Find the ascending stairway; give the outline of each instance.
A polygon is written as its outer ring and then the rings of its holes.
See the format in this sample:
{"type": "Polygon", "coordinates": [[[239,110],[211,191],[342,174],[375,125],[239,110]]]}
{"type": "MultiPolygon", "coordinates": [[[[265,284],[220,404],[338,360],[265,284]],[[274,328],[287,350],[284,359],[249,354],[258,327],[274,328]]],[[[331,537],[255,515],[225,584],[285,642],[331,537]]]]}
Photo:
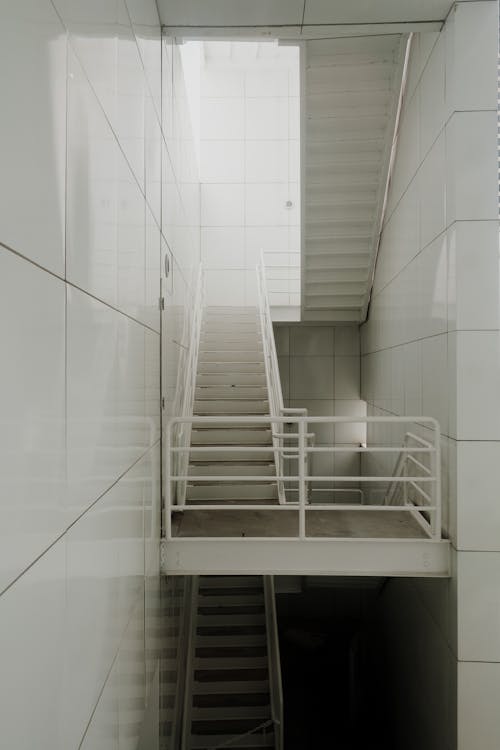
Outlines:
{"type": "Polygon", "coordinates": [[[270,679],[267,652],[266,621],[263,578],[258,576],[201,576],[199,581],[193,648],[191,693],[188,722],[189,742],[185,746],[192,750],[198,750],[225,746],[248,750],[256,748],[275,748],[275,737],[271,714],[270,679]]]}
{"type": "MultiPolygon", "coordinates": [[[[200,341],[194,411],[195,416],[248,416],[269,415],[269,408],[260,322],[257,309],[246,307],[207,307],[204,312],[200,341]]],[[[189,469],[190,480],[187,489],[187,503],[205,504],[256,503],[278,503],[276,473],[269,425],[248,425],[233,423],[207,425],[195,422],[192,433],[189,469]],[[269,476],[269,481],[249,483],[196,481],[196,477],[211,475],[269,476]],[[231,452],[226,449],[238,446],[261,448],[269,446],[269,451],[231,452]],[[213,445],[221,450],[208,453],[195,449],[213,445]]]]}

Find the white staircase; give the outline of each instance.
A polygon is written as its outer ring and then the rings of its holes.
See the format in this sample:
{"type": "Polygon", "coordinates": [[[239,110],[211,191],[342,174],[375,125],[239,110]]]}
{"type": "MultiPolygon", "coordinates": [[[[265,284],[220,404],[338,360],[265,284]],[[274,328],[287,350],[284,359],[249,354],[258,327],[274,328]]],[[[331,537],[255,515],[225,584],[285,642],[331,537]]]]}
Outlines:
{"type": "Polygon", "coordinates": [[[304,180],[304,252],[302,274],[302,320],[364,321],[372,283],[372,270],[375,259],[403,69],[406,36],[395,35],[356,37],[308,41],[305,46],[306,63],[304,108],[305,133],[304,180]]]}
{"type": "Polygon", "coordinates": [[[246,750],[276,747],[271,705],[269,666],[267,648],[266,615],[263,578],[258,576],[201,576],[198,580],[198,589],[194,624],[190,681],[191,690],[186,709],[186,749],[198,750],[228,746],[246,750]]]}
{"type": "MultiPolygon", "coordinates": [[[[269,407],[260,321],[257,309],[248,307],[207,307],[204,311],[200,339],[193,415],[203,417],[224,417],[269,415],[269,407]]],[[[191,435],[191,447],[188,472],[190,478],[187,486],[186,503],[207,504],[256,503],[278,503],[278,491],[271,433],[269,425],[246,425],[235,422],[208,424],[195,421],[191,435]],[[209,477],[212,475],[269,476],[269,481],[249,483],[196,480],[197,476],[209,477]],[[248,451],[253,447],[261,449],[269,446],[269,451],[248,451]],[[216,452],[203,452],[206,447],[219,448],[216,452]],[[236,446],[246,450],[235,452],[236,446]]]]}

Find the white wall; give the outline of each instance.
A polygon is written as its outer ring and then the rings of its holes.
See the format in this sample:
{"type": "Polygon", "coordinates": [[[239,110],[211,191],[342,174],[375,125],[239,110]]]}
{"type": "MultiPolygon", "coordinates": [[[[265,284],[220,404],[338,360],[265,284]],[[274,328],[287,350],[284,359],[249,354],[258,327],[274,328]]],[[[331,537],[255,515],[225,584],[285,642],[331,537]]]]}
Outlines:
{"type": "Polygon", "coordinates": [[[0,710],[0,745],[21,750],[135,748],[158,668],[159,654],[155,634],[159,579],[160,487],[160,316],[158,305],[162,253],[172,252],[174,272],[167,285],[167,329],[171,326],[173,298],[181,309],[188,277],[199,259],[199,184],[189,158],[184,125],[183,90],[177,52],[170,45],[170,85],[164,80],[163,135],[161,117],[161,36],[155,1],[111,0],[89,4],[72,0],[1,2],[0,42],[3,52],[0,86],[3,113],[0,128],[0,297],[3,349],[0,396],[0,662],[2,666],[0,710]]]}
{"type": "MultiPolygon", "coordinates": [[[[398,743],[409,748],[455,748],[453,737],[445,733],[458,695],[458,747],[462,750],[477,746],[488,750],[500,744],[500,720],[490,695],[500,687],[500,645],[497,612],[500,605],[500,517],[497,507],[500,401],[498,397],[499,355],[499,278],[496,134],[496,78],[498,10],[497,2],[457,3],[441,33],[416,35],[411,58],[409,77],[369,320],[362,328],[362,394],[368,403],[369,414],[427,415],[441,422],[446,530],[454,544],[454,578],[451,582],[399,583],[400,594],[409,587],[415,603],[409,640],[427,635],[422,647],[421,679],[412,681],[408,700],[425,719],[425,727],[402,725],[398,743]],[[442,700],[423,699],[423,678],[431,685],[441,664],[442,700]]],[[[402,664],[402,653],[396,648],[394,665],[402,664]]]]}
{"type": "MultiPolygon", "coordinates": [[[[285,406],[296,408],[307,408],[309,416],[366,416],[366,403],[360,398],[360,343],[358,326],[316,326],[305,324],[277,324],[274,329],[285,406]]],[[[365,423],[354,423],[342,425],[309,425],[310,431],[315,433],[315,444],[319,446],[344,445],[358,445],[365,441],[366,431],[365,423]]],[[[349,475],[358,476],[360,472],[359,453],[346,452],[335,454],[331,453],[313,454],[311,465],[312,475],[349,475]]],[[[318,501],[359,502],[359,496],[340,491],[341,484],[335,493],[313,493],[313,499],[318,501]]],[[[323,482],[320,487],[329,488],[323,482]]]]}
{"type": "Polygon", "coordinates": [[[206,272],[207,304],[256,304],[255,268],[259,260],[261,249],[266,251],[266,263],[270,266],[269,283],[272,305],[299,305],[300,222],[299,89],[298,48],[255,43],[205,43],[201,79],[200,169],[201,189],[201,255],[206,272]],[[293,205],[287,209],[286,201],[291,201],[293,205]]]}

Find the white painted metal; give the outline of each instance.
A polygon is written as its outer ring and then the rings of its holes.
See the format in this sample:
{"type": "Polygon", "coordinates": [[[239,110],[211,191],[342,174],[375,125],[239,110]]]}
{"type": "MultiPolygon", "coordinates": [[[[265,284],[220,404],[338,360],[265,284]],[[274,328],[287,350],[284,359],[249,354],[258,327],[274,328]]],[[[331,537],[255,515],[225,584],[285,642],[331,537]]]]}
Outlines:
{"type": "Polygon", "coordinates": [[[302,316],[304,320],[322,320],[360,322],[365,318],[372,282],[372,274],[378,241],[405,57],[406,36],[395,34],[345,39],[315,39],[304,44],[302,53],[305,60],[303,68],[302,105],[304,112],[304,148],[302,168],[303,200],[302,316]]]}
{"type": "MultiPolygon", "coordinates": [[[[172,414],[187,417],[192,415],[195,396],[197,364],[198,360],[204,293],[204,278],[203,269],[200,263],[190,295],[191,302],[186,311],[177,379],[175,400],[172,414]]],[[[180,447],[189,447],[191,440],[191,422],[177,424],[177,433],[174,437],[175,444],[180,447]]],[[[185,451],[174,457],[176,472],[187,473],[188,455],[185,451]]],[[[184,503],[186,487],[185,483],[179,483],[176,488],[176,497],[179,503],[184,503]]]]}
{"type": "Polygon", "coordinates": [[[220,578],[203,576],[197,579],[197,594],[192,615],[194,626],[191,631],[186,690],[182,747],[191,750],[198,748],[246,747],[269,747],[275,750],[282,750],[282,696],[276,614],[273,587],[271,578],[236,576],[220,578]],[[261,630],[258,635],[249,635],[249,630],[261,630]],[[229,695],[236,705],[227,707],[229,695]]]}
{"type": "Polygon", "coordinates": [[[419,539],[336,539],[334,544],[329,539],[252,539],[248,538],[232,539],[218,539],[199,538],[162,541],[162,571],[169,575],[189,575],[203,572],[222,575],[252,574],[340,576],[445,577],[450,576],[450,542],[445,540],[419,539]]]}
{"type": "MultiPolygon", "coordinates": [[[[375,509],[390,513],[394,509],[410,513],[416,518],[430,539],[441,540],[441,489],[440,460],[440,425],[432,418],[418,417],[313,417],[292,415],[280,416],[269,415],[260,417],[240,416],[232,418],[239,428],[243,425],[255,425],[274,426],[289,423],[297,426],[298,444],[294,448],[298,461],[298,475],[286,475],[283,471],[283,463],[280,458],[280,471],[274,479],[284,487],[286,482],[296,486],[297,494],[295,506],[299,514],[299,539],[306,540],[306,513],[316,507],[309,504],[307,485],[311,482],[326,483],[342,482],[346,484],[373,483],[389,484],[385,504],[377,506],[326,504],[321,509],[334,513],[340,510],[359,510],[375,509]],[[369,425],[384,424],[399,426],[417,424],[427,429],[432,436],[432,442],[407,431],[403,446],[388,448],[393,452],[398,450],[402,453],[393,476],[348,476],[342,475],[312,476],[307,468],[308,455],[319,450],[307,444],[306,437],[309,425],[316,424],[361,423],[369,425]],[[422,473],[409,474],[402,469],[408,465],[408,457],[413,453],[419,456],[427,453],[430,457],[430,466],[422,473]],[[402,488],[410,484],[417,494],[409,497],[407,490],[403,490],[403,500],[395,501],[395,488],[402,488]]],[[[242,473],[245,469],[235,472],[229,464],[222,473],[196,474],[197,482],[216,482],[220,485],[227,483],[235,485],[240,482],[250,485],[269,481],[269,474],[262,473],[261,464],[257,464],[254,473],[242,473]]],[[[170,435],[176,424],[193,421],[193,417],[172,419],[167,428],[167,454],[172,454],[170,435]]],[[[213,426],[222,421],[231,422],[229,417],[197,417],[199,423],[213,426]]],[[[193,478],[187,475],[173,475],[167,476],[167,488],[178,482],[184,482],[193,478]]],[[[291,503],[263,507],[271,511],[293,508],[291,503]]],[[[169,491],[166,498],[166,517],[171,516],[173,509],[169,491]]],[[[220,510],[227,507],[216,502],[204,505],[205,509],[220,510]]],[[[242,455],[256,449],[249,446],[238,446],[242,455]]],[[[245,509],[236,501],[231,504],[232,510],[245,509]]],[[[337,445],[321,448],[335,454],[337,445]]],[[[371,446],[364,446],[359,449],[366,453],[370,452],[371,446]]],[[[176,446],[178,452],[185,452],[190,449],[176,446]]],[[[207,452],[219,450],[221,447],[208,447],[207,452]]],[[[168,538],[172,539],[170,523],[168,524],[168,538]]],[[[191,508],[196,505],[195,499],[190,499],[191,508]]],[[[380,451],[383,446],[373,446],[380,451]]]]}

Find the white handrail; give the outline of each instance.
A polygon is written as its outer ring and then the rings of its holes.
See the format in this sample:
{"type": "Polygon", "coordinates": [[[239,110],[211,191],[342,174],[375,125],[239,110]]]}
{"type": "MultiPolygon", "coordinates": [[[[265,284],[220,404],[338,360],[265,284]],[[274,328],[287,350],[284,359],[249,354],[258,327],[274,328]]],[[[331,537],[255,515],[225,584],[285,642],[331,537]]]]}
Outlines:
{"type": "MultiPolygon", "coordinates": [[[[288,408],[284,405],[279,367],[267,285],[265,260],[263,251],[261,251],[260,261],[257,267],[257,284],[261,329],[270,414],[273,417],[280,417],[284,415],[296,415],[307,416],[307,409],[288,408]]],[[[282,476],[284,472],[284,440],[288,438],[273,420],[271,426],[277,476],[282,476]]],[[[279,502],[283,504],[287,502],[285,486],[283,481],[278,480],[278,494],[279,502]]],[[[306,440],[314,440],[314,435],[307,435],[306,440]]],[[[305,460],[309,463],[309,456],[305,455],[305,460]]],[[[309,464],[304,469],[308,474],[309,464]]]]}
{"type": "MultiPolygon", "coordinates": [[[[173,408],[173,416],[188,417],[193,416],[200,336],[203,310],[204,288],[204,277],[202,265],[200,264],[192,285],[192,292],[189,296],[190,303],[187,307],[185,316],[177,378],[176,391],[173,408]]],[[[172,436],[173,445],[182,448],[189,448],[191,439],[191,423],[179,423],[176,434],[172,436]]],[[[179,453],[174,459],[176,473],[187,473],[189,455],[187,451],[179,453]]],[[[186,489],[186,482],[177,484],[176,500],[179,505],[184,503],[186,489]]],[[[171,460],[167,456],[167,461],[171,460]]]]}
{"type": "MultiPolygon", "coordinates": [[[[282,415],[284,407],[283,396],[273,329],[266,278],[264,255],[261,250],[260,262],[257,268],[257,285],[259,305],[259,313],[261,328],[264,362],[270,414],[273,417],[282,415]]],[[[284,473],[282,453],[283,440],[276,436],[278,426],[271,422],[273,435],[272,439],[274,450],[276,473],[279,477],[284,473]]],[[[278,480],[278,495],[280,503],[286,503],[284,483],[278,480]]]]}
{"type": "MultiPolygon", "coordinates": [[[[299,533],[293,538],[308,539],[306,520],[308,513],[320,510],[335,512],[346,510],[361,512],[374,511],[403,511],[411,513],[429,538],[436,540],[441,539],[441,487],[440,428],[435,419],[423,417],[338,417],[270,416],[196,417],[196,422],[211,425],[234,423],[238,425],[283,425],[287,423],[295,425],[299,436],[298,445],[294,448],[298,457],[298,472],[294,475],[279,473],[275,476],[251,474],[195,475],[171,473],[171,456],[173,449],[171,435],[177,424],[194,422],[193,418],[173,418],[167,426],[166,437],[167,448],[166,521],[167,539],[173,539],[171,520],[173,508],[171,486],[179,482],[256,483],[268,482],[275,479],[279,483],[294,484],[296,496],[293,502],[274,504],[253,504],[249,506],[236,503],[230,505],[217,503],[197,505],[195,500],[181,507],[185,511],[193,511],[201,507],[206,510],[264,510],[269,512],[295,510],[299,515],[299,533]],[[420,465],[413,463],[417,470],[403,473],[398,468],[391,474],[384,472],[380,475],[344,475],[312,476],[307,468],[307,457],[312,453],[326,451],[333,453],[345,451],[345,446],[331,446],[311,447],[307,442],[308,427],[317,424],[357,423],[394,425],[417,424],[426,428],[432,436],[432,442],[409,433],[417,445],[377,445],[349,446],[350,451],[365,454],[391,453],[405,457],[413,454],[418,457],[429,454],[429,471],[422,471],[420,465]],[[347,485],[380,484],[389,486],[384,495],[392,494],[394,485],[402,486],[405,500],[398,505],[385,502],[381,504],[309,504],[307,486],[311,483],[328,484],[333,486],[336,481],[347,485]],[[410,486],[416,493],[409,501],[407,493],[410,486]]],[[[259,448],[246,445],[235,448],[244,456],[246,452],[257,452],[259,448]]],[[[220,446],[204,446],[207,453],[220,450],[220,446]]]]}

